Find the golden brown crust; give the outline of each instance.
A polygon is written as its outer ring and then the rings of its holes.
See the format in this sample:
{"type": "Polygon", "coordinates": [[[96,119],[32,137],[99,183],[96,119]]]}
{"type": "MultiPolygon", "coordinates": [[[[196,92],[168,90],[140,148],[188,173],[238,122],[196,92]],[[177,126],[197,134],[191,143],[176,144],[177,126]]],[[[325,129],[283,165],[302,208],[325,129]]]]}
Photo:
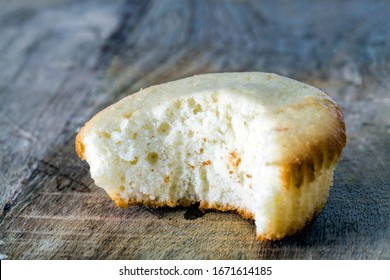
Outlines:
{"type": "Polygon", "coordinates": [[[199,209],[203,211],[208,210],[216,210],[226,212],[235,212],[245,219],[255,220],[253,219],[255,218],[253,213],[247,209],[241,208],[233,205],[229,205],[218,203],[210,203],[206,201],[201,201],[200,204],[199,209]]]}
{"type": "Polygon", "coordinates": [[[78,155],[82,160],[86,160],[85,153],[85,147],[82,140],[83,128],[81,128],[75,139],[75,149],[78,155]]]}
{"type": "Polygon", "coordinates": [[[320,174],[323,169],[327,169],[334,165],[340,158],[342,151],[346,144],[346,136],[345,125],[342,113],[338,105],[330,100],[324,100],[331,112],[335,117],[335,123],[333,126],[331,131],[326,135],[328,137],[321,139],[312,139],[304,145],[302,145],[296,150],[294,155],[289,154],[278,163],[281,167],[280,175],[284,186],[287,190],[290,187],[300,187],[305,183],[311,183],[320,174]]]}
{"type": "MultiPolygon", "coordinates": [[[[134,198],[129,198],[131,199],[126,200],[116,195],[110,195],[113,200],[118,207],[125,208],[129,206],[139,205],[144,206],[156,208],[163,207],[188,207],[198,202],[198,201],[192,200],[166,201],[152,200],[147,197],[138,199],[134,198]]],[[[254,220],[254,214],[250,211],[248,209],[244,209],[236,206],[217,203],[210,203],[206,201],[199,201],[199,208],[202,211],[211,210],[215,210],[225,212],[235,212],[245,219],[254,220]]]]}
{"type": "Polygon", "coordinates": [[[134,198],[124,199],[121,197],[117,195],[109,194],[112,199],[118,207],[125,208],[129,206],[133,206],[137,205],[151,207],[155,208],[164,207],[188,207],[196,203],[196,201],[194,200],[184,200],[184,199],[176,201],[172,200],[165,200],[163,201],[154,199],[154,200],[146,196],[142,198],[134,198]]]}

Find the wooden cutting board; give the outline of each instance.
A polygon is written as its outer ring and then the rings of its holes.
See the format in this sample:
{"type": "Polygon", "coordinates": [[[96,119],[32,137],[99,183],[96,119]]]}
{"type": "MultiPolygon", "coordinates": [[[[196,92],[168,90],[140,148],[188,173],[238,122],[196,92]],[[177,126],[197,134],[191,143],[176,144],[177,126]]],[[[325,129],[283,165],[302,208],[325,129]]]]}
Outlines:
{"type": "Polygon", "coordinates": [[[0,0],[0,258],[17,259],[390,259],[390,1],[234,1],[134,1],[0,0]],[[342,106],[347,126],[348,143],[335,173],[334,183],[326,208],[317,219],[300,234],[275,243],[260,243],[255,241],[255,225],[233,213],[210,212],[199,216],[195,208],[153,209],[142,207],[117,208],[103,191],[97,188],[90,178],[88,165],[78,159],[74,151],[74,138],[79,127],[100,109],[143,87],[201,73],[226,71],[253,71],[272,72],[291,77],[324,89],[342,106]]]}

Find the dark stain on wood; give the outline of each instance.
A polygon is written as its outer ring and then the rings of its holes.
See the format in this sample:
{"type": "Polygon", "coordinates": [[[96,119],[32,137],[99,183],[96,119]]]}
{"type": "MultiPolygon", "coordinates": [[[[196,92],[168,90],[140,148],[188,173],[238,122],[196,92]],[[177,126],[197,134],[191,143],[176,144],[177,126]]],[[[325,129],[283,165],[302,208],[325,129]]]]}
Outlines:
{"type": "Polygon", "coordinates": [[[199,203],[198,203],[191,205],[192,206],[186,208],[186,211],[183,216],[185,220],[192,220],[197,219],[203,216],[204,216],[205,213],[200,210],[199,207],[199,203]]]}

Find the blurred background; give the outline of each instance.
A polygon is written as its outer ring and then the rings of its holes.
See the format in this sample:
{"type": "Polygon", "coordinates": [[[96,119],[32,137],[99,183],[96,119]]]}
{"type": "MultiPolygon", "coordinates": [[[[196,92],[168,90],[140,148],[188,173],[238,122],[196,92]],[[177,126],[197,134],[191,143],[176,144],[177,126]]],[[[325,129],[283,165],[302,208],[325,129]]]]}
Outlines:
{"type": "Polygon", "coordinates": [[[19,259],[390,259],[390,1],[331,1],[161,0],[113,0],[109,1],[39,0],[0,1],[0,259],[19,259]],[[342,107],[347,127],[348,143],[335,173],[334,184],[326,207],[319,217],[300,234],[275,243],[260,243],[256,241],[254,224],[232,213],[209,212],[195,220],[184,219],[189,209],[150,209],[143,207],[117,208],[103,191],[96,187],[90,177],[87,164],[79,160],[74,151],[74,138],[80,126],[101,109],[142,88],[196,74],[229,71],[252,71],[271,72],[290,77],[323,89],[342,107]]]}

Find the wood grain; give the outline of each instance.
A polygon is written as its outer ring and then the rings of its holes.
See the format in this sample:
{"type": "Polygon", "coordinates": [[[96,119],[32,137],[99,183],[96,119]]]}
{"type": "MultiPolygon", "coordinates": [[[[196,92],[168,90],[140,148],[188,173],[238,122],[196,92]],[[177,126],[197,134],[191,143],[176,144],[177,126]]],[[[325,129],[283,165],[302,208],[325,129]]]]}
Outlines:
{"type": "Polygon", "coordinates": [[[0,257],[12,259],[390,259],[390,40],[390,1],[270,1],[196,1],[165,0],[161,1],[76,1],[66,0],[12,1],[0,0],[0,257]],[[273,72],[291,77],[324,89],[342,106],[347,126],[348,143],[335,174],[334,184],[326,208],[318,218],[301,233],[282,241],[271,243],[255,242],[255,225],[232,213],[209,212],[195,219],[184,219],[192,216],[188,209],[151,209],[143,207],[117,208],[103,191],[96,187],[90,177],[88,165],[78,159],[74,151],[74,137],[79,127],[100,109],[143,87],[201,73],[228,71],[256,71],[273,72]]]}

